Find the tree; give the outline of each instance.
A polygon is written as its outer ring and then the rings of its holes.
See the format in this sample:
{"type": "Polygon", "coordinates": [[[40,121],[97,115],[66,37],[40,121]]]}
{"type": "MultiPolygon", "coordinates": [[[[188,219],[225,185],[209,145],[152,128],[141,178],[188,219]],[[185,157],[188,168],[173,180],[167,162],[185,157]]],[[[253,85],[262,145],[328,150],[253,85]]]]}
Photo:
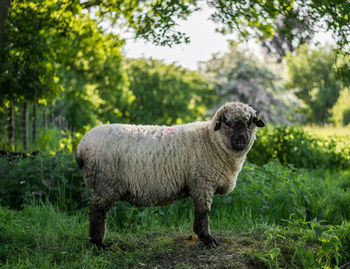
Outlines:
{"type": "Polygon", "coordinates": [[[335,123],[335,125],[344,125],[344,126],[350,123],[350,101],[349,103],[350,97],[350,87],[349,89],[348,87],[341,90],[340,95],[337,101],[331,110],[332,118],[331,118],[333,123],[335,123]]]}
{"type": "MultiPolygon", "coordinates": [[[[330,0],[320,1],[311,0],[307,1],[301,0],[279,1],[253,0],[249,1],[229,0],[207,0],[207,5],[213,8],[211,19],[218,24],[218,30],[224,33],[238,30],[243,38],[253,37],[261,41],[273,51],[282,52],[274,49],[282,48],[286,52],[308,41],[315,31],[322,29],[331,31],[336,39],[339,48],[345,52],[350,38],[350,26],[349,21],[350,5],[349,1],[334,1],[330,0]]],[[[71,1],[67,4],[60,5],[63,7],[69,5],[71,10],[80,10],[84,9],[90,12],[96,11],[95,15],[100,21],[107,20],[118,29],[127,27],[129,32],[133,31],[136,37],[141,37],[156,44],[169,45],[190,41],[185,33],[179,32],[176,28],[178,19],[184,19],[201,8],[203,2],[192,0],[170,0],[162,1],[158,0],[140,1],[110,0],[88,0],[84,1],[71,1]]]]}
{"type": "Polygon", "coordinates": [[[230,51],[220,56],[216,54],[209,61],[201,63],[200,67],[201,71],[214,85],[217,98],[216,107],[218,107],[229,100],[232,101],[241,101],[249,104],[257,110],[259,114],[265,121],[273,123],[289,123],[288,114],[289,112],[282,100],[275,97],[275,94],[279,92],[277,85],[279,78],[255,59],[247,50],[240,49],[236,43],[231,43],[230,51]]]}
{"type": "Polygon", "coordinates": [[[337,75],[336,67],[335,66],[336,56],[331,47],[324,47],[317,49],[311,49],[306,46],[302,46],[297,52],[296,56],[289,55],[287,62],[290,79],[286,86],[288,89],[292,89],[297,97],[304,102],[305,108],[303,111],[308,121],[310,122],[323,124],[328,122],[330,115],[330,110],[338,99],[340,91],[343,87],[342,82],[337,75]]]}
{"type": "Polygon", "coordinates": [[[99,120],[106,122],[116,120],[115,111],[116,105],[123,106],[122,98],[128,93],[128,82],[126,73],[123,66],[123,58],[120,51],[120,47],[122,43],[116,35],[110,34],[106,34],[96,25],[94,21],[87,17],[76,17],[72,25],[72,29],[56,51],[62,56],[58,74],[59,78],[59,84],[65,89],[58,97],[55,107],[56,112],[59,112],[68,122],[69,128],[77,132],[87,125],[93,125],[99,120]],[[68,46],[71,50],[65,50],[68,46]]]}
{"type": "MultiPolygon", "coordinates": [[[[28,141],[28,102],[33,102],[33,140],[36,135],[36,104],[40,99],[47,103],[52,103],[59,92],[63,92],[57,101],[56,113],[59,107],[58,117],[67,119],[71,128],[75,130],[96,122],[96,117],[92,113],[97,113],[98,109],[88,97],[95,96],[109,90],[115,95],[121,94],[117,91],[123,91],[124,80],[126,76],[121,69],[121,55],[119,48],[122,43],[116,35],[110,34],[105,34],[88,14],[83,14],[79,3],[65,2],[54,0],[47,0],[43,1],[31,0],[24,3],[20,1],[13,1],[6,25],[4,38],[0,48],[0,59],[2,64],[0,68],[0,94],[4,99],[24,102],[23,123],[23,143],[27,149],[28,141]],[[84,109],[92,109],[88,114],[84,109]],[[91,93],[91,89],[94,89],[95,93],[91,93]]],[[[10,142],[14,133],[13,125],[9,125],[10,142]]],[[[10,104],[9,109],[14,108],[10,104]]],[[[8,114],[13,115],[13,111],[8,114]]]]}
{"type": "Polygon", "coordinates": [[[248,1],[208,0],[209,5],[215,8],[216,10],[212,17],[214,21],[221,24],[221,32],[226,33],[237,29],[243,38],[255,38],[263,43],[268,50],[277,54],[278,58],[282,57],[288,52],[293,51],[301,45],[311,40],[315,31],[327,30],[331,32],[336,40],[339,49],[345,53],[350,40],[350,19],[348,15],[350,12],[350,1],[316,1],[312,0],[308,1],[301,0],[283,1],[284,0],[272,1],[256,0],[248,1]]]}
{"type": "Polygon", "coordinates": [[[262,46],[267,52],[271,56],[276,58],[277,62],[281,62],[283,58],[290,52],[293,52],[301,45],[309,43],[312,39],[316,30],[310,23],[310,19],[308,13],[304,13],[300,10],[304,7],[298,7],[297,9],[292,9],[286,14],[279,16],[274,23],[275,28],[274,31],[273,36],[264,36],[260,37],[261,42],[262,46]]]}
{"type": "MultiPolygon", "coordinates": [[[[27,102],[36,102],[40,99],[53,97],[59,90],[56,77],[55,54],[54,45],[68,28],[66,20],[70,17],[61,16],[60,12],[65,4],[59,4],[58,1],[33,1],[28,2],[12,1],[11,8],[4,29],[4,33],[0,47],[0,62],[2,63],[0,67],[0,96],[5,99],[24,103],[23,123],[24,135],[23,139],[26,150],[28,142],[28,106],[27,102]]],[[[9,125],[9,133],[13,134],[14,126],[9,125]]],[[[13,116],[13,111],[8,113],[13,116]]],[[[12,109],[13,105],[8,107],[12,109]]]]}
{"type": "Polygon", "coordinates": [[[130,95],[126,109],[117,113],[123,122],[143,124],[164,124],[168,125],[188,122],[200,117],[212,100],[214,92],[210,86],[198,73],[184,69],[174,64],[168,65],[156,60],[150,59],[134,59],[129,61],[127,70],[130,81],[130,95]]]}

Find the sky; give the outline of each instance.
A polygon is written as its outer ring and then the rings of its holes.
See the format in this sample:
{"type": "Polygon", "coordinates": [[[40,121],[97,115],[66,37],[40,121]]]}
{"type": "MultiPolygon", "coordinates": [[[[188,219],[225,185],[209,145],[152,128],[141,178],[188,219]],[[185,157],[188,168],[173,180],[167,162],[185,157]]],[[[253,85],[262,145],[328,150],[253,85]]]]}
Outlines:
{"type": "Polygon", "coordinates": [[[128,39],[123,49],[125,56],[133,58],[142,57],[150,57],[163,60],[168,64],[175,62],[186,68],[193,70],[197,69],[197,62],[209,60],[213,53],[227,51],[227,40],[234,37],[232,36],[226,36],[215,32],[215,23],[208,19],[211,13],[208,7],[203,10],[192,13],[186,21],[180,21],[178,29],[181,31],[186,33],[190,38],[190,44],[185,44],[175,45],[171,47],[156,46],[148,42],[146,42],[141,39],[136,40],[128,39]]]}
{"type": "MultiPolygon", "coordinates": [[[[213,54],[218,52],[222,54],[228,50],[228,40],[233,40],[237,39],[233,34],[229,35],[225,35],[215,32],[216,24],[209,19],[211,12],[208,6],[203,6],[201,10],[191,14],[186,21],[179,21],[178,30],[187,34],[190,38],[190,44],[185,44],[175,45],[171,47],[164,47],[154,45],[141,39],[136,40],[132,38],[126,39],[126,43],[123,49],[124,55],[131,58],[148,57],[162,60],[168,64],[175,62],[184,67],[196,71],[198,62],[209,60],[213,54]]],[[[262,48],[253,40],[248,41],[250,42],[242,45],[248,47],[253,54],[262,59],[264,57],[262,48]]],[[[320,33],[314,38],[321,43],[331,42],[330,34],[324,33],[320,33]]]]}

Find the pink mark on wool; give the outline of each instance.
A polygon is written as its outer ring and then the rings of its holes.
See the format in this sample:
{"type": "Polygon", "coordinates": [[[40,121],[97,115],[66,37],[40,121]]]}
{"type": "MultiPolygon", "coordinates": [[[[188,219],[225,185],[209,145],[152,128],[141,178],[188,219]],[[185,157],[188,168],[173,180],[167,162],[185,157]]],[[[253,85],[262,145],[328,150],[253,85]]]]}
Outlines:
{"type": "Polygon", "coordinates": [[[164,133],[169,134],[174,134],[175,132],[175,128],[171,127],[167,127],[164,131],[164,133]]]}

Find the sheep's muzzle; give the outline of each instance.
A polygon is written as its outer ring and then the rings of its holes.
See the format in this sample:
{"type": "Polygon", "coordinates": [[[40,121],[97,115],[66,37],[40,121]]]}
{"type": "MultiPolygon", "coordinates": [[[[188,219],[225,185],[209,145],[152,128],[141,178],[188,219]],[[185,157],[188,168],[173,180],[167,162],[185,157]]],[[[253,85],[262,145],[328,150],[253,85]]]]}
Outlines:
{"type": "Polygon", "coordinates": [[[245,149],[248,145],[249,144],[248,127],[246,123],[241,121],[237,121],[233,126],[233,130],[231,138],[231,145],[233,149],[237,151],[241,151],[245,149]]]}

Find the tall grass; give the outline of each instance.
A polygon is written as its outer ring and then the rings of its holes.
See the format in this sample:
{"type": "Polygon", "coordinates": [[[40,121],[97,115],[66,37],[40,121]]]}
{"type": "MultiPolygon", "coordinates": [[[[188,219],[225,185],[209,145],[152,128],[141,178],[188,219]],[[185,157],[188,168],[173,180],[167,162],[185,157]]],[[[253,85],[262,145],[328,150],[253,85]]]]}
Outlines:
{"type": "Polygon", "coordinates": [[[2,204],[15,208],[20,208],[27,200],[34,199],[38,199],[50,202],[57,205],[63,210],[72,210],[86,206],[90,198],[89,194],[82,179],[81,172],[77,166],[73,155],[61,152],[57,152],[55,155],[45,154],[39,154],[33,158],[17,159],[8,159],[5,157],[0,157],[0,173],[2,177],[0,181],[0,200],[2,204]]]}
{"type": "MultiPolygon", "coordinates": [[[[215,196],[211,211],[212,229],[217,230],[228,230],[233,231],[248,230],[258,224],[279,225],[285,225],[284,221],[292,215],[310,222],[314,219],[323,220],[328,224],[336,225],[350,219],[350,194],[348,190],[350,183],[350,171],[341,172],[311,171],[285,167],[276,162],[272,162],[261,167],[247,163],[239,176],[236,189],[230,194],[225,196],[215,196]]],[[[151,227],[186,227],[193,217],[193,207],[191,198],[166,207],[148,208],[135,209],[126,203],[119,202],[113,212],[110,222],[121,230],[144,229],[151,227]]]]}
{"type": "MultiPolygon", "coordinates": [[[[243,226],[250,227],[258,223],[273,223],[280,224],[292,214],[310,221],[315,218],[325,220],[330,224],[339,224],[343,221],[350,218],[350,175],[349,171],[329,170],[321,168],[316,170],[298,169],[281,165],[276,160],[262,166],[246,163],[238,178],[236,189],[229,195],[215,197],[211,215],[214,220],[214,228],[234,230],[243,226]]],[[[1,204],[10,206],[18,209],[29,199],[44,201],[50,202],[61,210],[72,211],[89,206],[91,197],[82,179],[81,172],[76,165],[72,155],[60,153],[53,156],[41,155],[34,159],[27,159],[15,161],[9,161],[0,158],[0,172],[5,175],[0,182],[0,194],[1,204]]],[[[118,202],[112,214],[115,218],[115,225],[121,228],[131,229],[140,225],[144,227],[153,226],[182,226],[192,217],[192,199],[186,199],[170,206],[164,207],[136,209],[125,202],[118,202]]]]}
{"type": "Polygon", "coordinates": [[[20,212],[0,206],[0,240],[1,244],[0,253],[0,267],[5,268],[154,268],[206,268],[209,263],[212,268],[265,268],[263,264],[270,268],[334,268],[347,262],[350,257],[350,224],[347,220],[340,225],[326,225],[318,221],[307,221],[294,217],[287,220],[284,225],[280,226],[257,223],[247,231],[239,230],[234,233],[229,233],[223,229],[213,229],[214,236],[220,241],[221,245],[217,250],[206,250],[197,238],[192,238],[190,224],[183,227],[172,226],[166,229],[162,226],[153,225],[145,227],[146,223],[136,225],[130,230],[109,224],[106,241],[110,251],[104,252],[99,251],[92,245],[88,244],[88,218],[87,210],[78,211],[73,214],[62,212],[48,203],[40,204],[26,205],[20,212]]]}

